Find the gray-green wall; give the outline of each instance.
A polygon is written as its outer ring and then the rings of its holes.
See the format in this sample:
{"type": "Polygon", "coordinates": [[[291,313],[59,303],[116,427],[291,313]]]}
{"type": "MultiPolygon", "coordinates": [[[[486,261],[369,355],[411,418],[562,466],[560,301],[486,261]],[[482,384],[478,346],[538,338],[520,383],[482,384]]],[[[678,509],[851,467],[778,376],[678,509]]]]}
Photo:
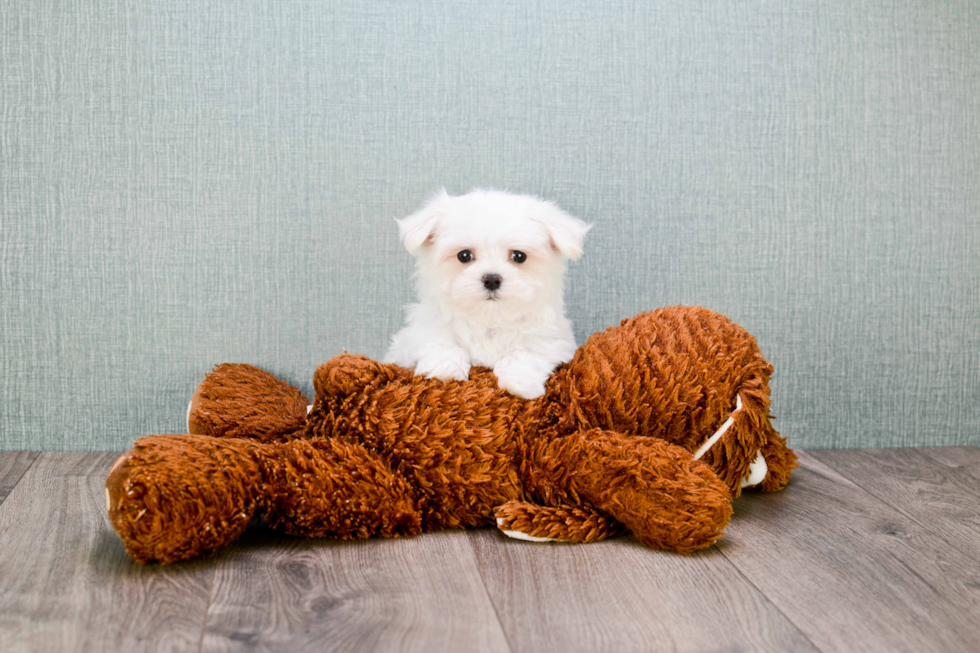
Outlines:
{"type": "Polygon", "coordinates": [[[568,304],[579,339],[636,312],[671,303],[697,304],[723,311],[755,333],[775,368],[775,424],[800,448],[980,443],[980,3],[970,0],[661,1],[636,3],[579,1],[385,2],[0,0],[0,348],[0,449],[124,449],[143,434],[181,431],[188,394],[213,364],[229,360],[256,363],[308,390],[315,365],[344,350],[380,357],[411,295],[411,262],[397,241],[393,218],[405,215],[442,184],[453,193],[484,186],[540,194],[593,224],[584,259],[570,269],[568,304]]]}

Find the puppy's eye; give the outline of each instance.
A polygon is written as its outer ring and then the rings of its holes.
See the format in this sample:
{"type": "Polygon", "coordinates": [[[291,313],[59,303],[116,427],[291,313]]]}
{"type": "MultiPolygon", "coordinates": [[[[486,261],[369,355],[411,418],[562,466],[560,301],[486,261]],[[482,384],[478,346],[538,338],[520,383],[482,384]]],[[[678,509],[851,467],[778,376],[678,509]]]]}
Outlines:
{"type": "Polygon", "coordinates": [[[472,251],[467,249],[460,251],[457,255],[457,259],[462,263],[467,263],[472,261],[474,257],[472,251]]]}
{"type": "Polygon", "coordinates": [[[520,264],[526,261],[527,255],[523,252],[516,250],[512,250],[510,253],[511,260],[515,263],[520,264]]]}

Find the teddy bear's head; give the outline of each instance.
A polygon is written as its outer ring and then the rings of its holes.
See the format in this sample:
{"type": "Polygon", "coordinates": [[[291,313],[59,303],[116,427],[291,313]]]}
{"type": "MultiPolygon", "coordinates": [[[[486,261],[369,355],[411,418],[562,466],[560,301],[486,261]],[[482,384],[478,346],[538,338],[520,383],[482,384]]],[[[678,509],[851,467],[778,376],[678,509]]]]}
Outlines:
{"type": "Polygon", "coordinates": [[[765,490],[784,486],[795,459],[769,421],[769,378],[774,368],[764,359],[753,336],[723,315],[696,307],[671,307],[637,315],[590,337],[570,362],[558,370],[549,382],[547,396],[560,432],[572,432],[586,428],[597,428],[664,439],[696,453],[731,417],[732,422],[720,438],[701,454],[737,497],[761,450],[770,469],[761,485],[765,490]]]}

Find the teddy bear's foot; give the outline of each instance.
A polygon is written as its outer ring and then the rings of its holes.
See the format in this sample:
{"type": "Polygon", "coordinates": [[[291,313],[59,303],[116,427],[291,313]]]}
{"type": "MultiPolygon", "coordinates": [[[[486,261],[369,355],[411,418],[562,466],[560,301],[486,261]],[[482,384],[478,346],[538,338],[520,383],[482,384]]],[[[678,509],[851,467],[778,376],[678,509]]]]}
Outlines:
{"type": "Polygon", "coordinates": [[[120,457],[113,466],[106,480],[106,499],[110,522],[123,541],[133,559],[145,563],[154,561],[168,563],[209,554],[237,538],[245,529],[261,505],[263,472],[254,454],[260,444],[243,440],[219,439],[202,436],[152,436],[137,441],[133,449],[120,457]]]}
{"type": "Polygon", "coordinates": [[[298,389],[251,365],[226,363],[217,366],[201,383],[192,395],[187,418],[189,432],[193,434],[272,441],[283,439],[304,428],[309,400],[298,389]]]}
{"type": "Polygon", "coordinates": [[[545,506],[519,501],[511,501],[496,507],[495,512],[497,526],[507,537],[535,542],[573,542],[580,543],[593,542],[625,534],[627,530],[623,525],[608,516],[590,509],[574,506],[545,506]]]}

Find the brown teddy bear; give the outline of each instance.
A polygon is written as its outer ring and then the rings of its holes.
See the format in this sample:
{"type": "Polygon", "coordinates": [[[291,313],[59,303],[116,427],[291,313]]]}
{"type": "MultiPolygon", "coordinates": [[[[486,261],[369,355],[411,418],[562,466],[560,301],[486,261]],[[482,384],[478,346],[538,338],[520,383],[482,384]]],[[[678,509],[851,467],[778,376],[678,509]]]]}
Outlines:
{"type": "Polygon", "coordinates": [[[190,435],[144,437],[115,463],[105,483],[110,521],[135,560],[167,563],[210,553],[236,539],[258,513],[286,533],[310,537],[357,538],[410,535],[441,529],[496,526],[510,536],[536,541],[591,542],[630,531],[648,546],[690,553],[718,540],[732,513],[731,500],[749,483],[769,492],[786,486],[797,459],[770,423],[768,379],[773,367],[762,357],[754,337],[722,315],[700,308],[673,307],[642,314],[592,337],[548,379],[545,396],[527,401],[500,390],[491,371],[474,367],[468,381],[442,381],[414,376],[411,370],[344,353],[317,368],[314,380],[316,398],[308,414],[307,399],[296,389],[251,366],[224,364],[207,376],[193,396],[189,412],[190,435]]]}

